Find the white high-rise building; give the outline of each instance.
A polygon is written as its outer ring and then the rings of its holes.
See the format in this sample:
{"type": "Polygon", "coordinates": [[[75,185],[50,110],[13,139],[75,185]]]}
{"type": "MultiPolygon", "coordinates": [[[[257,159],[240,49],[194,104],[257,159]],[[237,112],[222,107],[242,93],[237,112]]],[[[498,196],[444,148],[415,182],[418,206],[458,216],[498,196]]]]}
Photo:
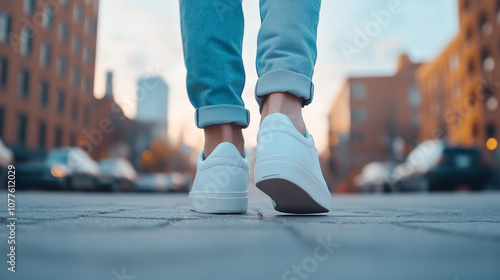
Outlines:
{"type": "Polygon", "coordinates": [[[138,122],[149,123],[155,123],[163,125],[167,125],[167,118],[168,98],[169,90],[168,86],[162,77],[158,76],[147,76],[139,79],[137,93],[137,112],[136,119],[138,122]]]}

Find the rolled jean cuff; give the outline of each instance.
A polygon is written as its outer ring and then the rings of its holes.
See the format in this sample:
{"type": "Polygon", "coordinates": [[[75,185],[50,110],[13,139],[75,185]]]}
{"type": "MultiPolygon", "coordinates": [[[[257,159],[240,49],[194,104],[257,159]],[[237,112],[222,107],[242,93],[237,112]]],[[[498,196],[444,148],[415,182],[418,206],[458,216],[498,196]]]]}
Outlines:
{"type": "Polygon", "coordinates": [[[264,99],[264,97],[268,94],[276,92],[287,92],[303,99],[302,107],[311,103],[314,95],[314,86],[311,79],[305,75],[287,70],[275,70],[266,73],[259,77],[256,86],[255,93],[255,97],[259,105],[261,112],[264,99]]]}
{"type": "Polygon", "coordinates": [[[201,107],[196,110],[195,115],[195,120],[197,127],[202,128],[211,125],[233,123],[244,128],[248,127],[250,120],[250,114],[248,110],[241,106],[225,104],[219,105],[213,105],[201,107]]]}

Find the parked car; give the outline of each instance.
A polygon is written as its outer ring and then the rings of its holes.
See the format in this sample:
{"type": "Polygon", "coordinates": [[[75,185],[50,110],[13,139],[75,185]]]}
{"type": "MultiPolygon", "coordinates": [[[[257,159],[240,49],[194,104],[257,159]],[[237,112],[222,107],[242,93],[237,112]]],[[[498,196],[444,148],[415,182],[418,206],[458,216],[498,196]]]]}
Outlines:
{"type": "Polygon", "coordinates": [[[400,191],[446,191],[455,190],[459,187],[466,186],[475,191],[484,189],[491,175],[491,171],[478,149],[473,148],[448,146],[444,141],[434,140],[430,140],[422,143],[415,148],[404,162],[396,167],[391,177],[391,181],[395,190],[400,191]]]}
{"type": "Polygon", "coordinates": [[[32,188],[38,189],[67,190],[71,189],[78,190],[95,190],[97,187],[97,182],[99,171],[97,163],[85,152],[81,149],[76,147],[60,148],[50,151],[43,162],[27,163],[16,166],[17,174],[16,178],[20,182],[16,186],[27,189],[32,188]]]}
{"type": "Polygon", "coordinates": [[[123,158],[110,158],[99,161],[99,167],[100,171],[99,178],[99,190],[104,191],[115,191],[122,192],[133,191],[138,177],[137,173],[129,161],[123,158]]]}
{"type": "Polygon", "coordinates": [[[13,154],[11,150],[4,145],[2,140],[0,138],[0,181],[0,188],[7,188],[7,182],[8,166],[13,163],[13,154]]]}
{"type": "Polygon", "coordinates": [[[360,174],[356,176],[355,181],[356,187],[358,192],[390,192],[391,190],[388,181],[388,177],[390,172],[396,165],[392,162],[372,162],[364,166],[360,174]]]}
{"type": "Polygon", "coordinates": [[[159,173],[147,174],[139,175],[136,186],[136,191],[143,192],[183,192],[188,191],[189,183],[185,175],[181,173],[177,172],[171,173],[159,173]]]}

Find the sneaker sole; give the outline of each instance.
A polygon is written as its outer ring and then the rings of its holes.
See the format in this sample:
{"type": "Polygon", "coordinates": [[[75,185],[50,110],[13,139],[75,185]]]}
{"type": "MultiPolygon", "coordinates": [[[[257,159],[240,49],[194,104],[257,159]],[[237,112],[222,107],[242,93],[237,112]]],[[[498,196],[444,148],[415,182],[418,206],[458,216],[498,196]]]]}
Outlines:
{"type": "Polygon", "coordinates": [[[269,179],[256,183],[256,187],[272,198],[275,204],[274,209],[280,212],[295,214],[303,214],[326,213],[330,211],[323,207],[313,199],[301,188],[292,182],[282,179],[269,179]]]}
{"type": "Polygon", "coordinates": [[[200,213],[219,214],[243,214],[247,212],[248,204],[248,198],[247,193],[242,194],[238,193],[227,193],[207,194],[199,192],[201,193],[191,193],[189,196],[189,200],[192,211],[193,210],[200,213]]]}
{"type": "Polygon", "coordinates": [[[267,194],[274,202],[274,208],[280,212],[296,214],[305,214],[324,213],[328,212],[331,205],[331,195],[318,180],[309,170],[306,166],[292,158],[280,156],[274,156],[261,159],[256,162],[254,171],[256,184],[257,188],[267,194]]]}

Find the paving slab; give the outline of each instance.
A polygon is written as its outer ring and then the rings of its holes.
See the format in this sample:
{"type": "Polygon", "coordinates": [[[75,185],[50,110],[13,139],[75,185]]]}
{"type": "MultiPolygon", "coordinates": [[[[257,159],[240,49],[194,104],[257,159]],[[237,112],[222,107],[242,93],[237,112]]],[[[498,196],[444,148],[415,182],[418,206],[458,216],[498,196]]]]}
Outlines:
{"type": "Polygon", "coordinates": [[[325,215],[283,215],[273,210],[269,198],[251,188],[249,211],[243,215],[208,215],[190,211],[186,194],[130,194],[47,192],[18,192],[16,198],[16,273],[7,271],[8,231],[7,193],[0,191],[0,254],[3,260],[0,269],[0,279],[104,279],[108,280],[175,279],[389,279],[500,279],[500,192],[431,194],[335,195],[331,212],[325,215]]]}

